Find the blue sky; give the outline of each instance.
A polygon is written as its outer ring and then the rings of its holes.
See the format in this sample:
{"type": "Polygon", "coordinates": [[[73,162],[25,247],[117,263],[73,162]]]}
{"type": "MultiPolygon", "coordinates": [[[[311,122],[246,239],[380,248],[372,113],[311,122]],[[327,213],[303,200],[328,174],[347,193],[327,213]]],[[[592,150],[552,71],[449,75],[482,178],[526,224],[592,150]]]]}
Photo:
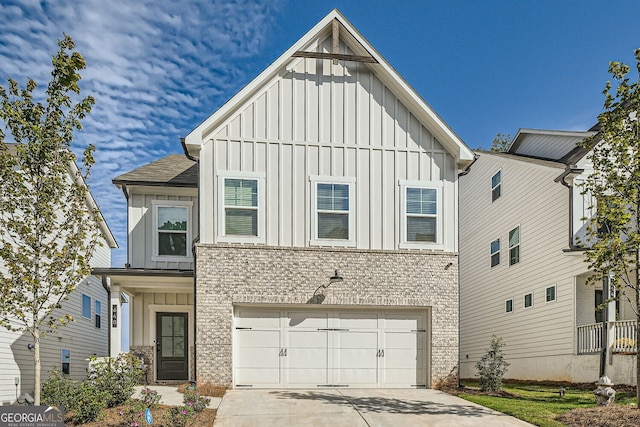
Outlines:
{"type": "Polygon", "coordinates": [[[78,148],[92,142],[97,147],[96,162],[90,182],[91,189],[122,249],[113,252],[113,266],[122,267],[126,261],[126,221],[124,196],[111,183],[112,178],[170,153],[181,152],[179,141],[289,47],[334,7],[340,10],[471,148],[488,148],[497,132],[514,135],[519,128],[585,130],[594,124],[601,109],[609,61],[616,60],[633,64],[633,49],[640,47],[640,2],[633,0],[614,1],[564,0],[532,1],[503,0],[393,1],[253,0],[209,1],[35,0],[3,0],[0,5],[0,82],[4,87],[9,76],[24,84],[28,76],[45,85],[51,68],[50,57],[57,50],[56,41],[64,32],[72,36],[88,64],[81,83],[83,94],[91,94],[98,100],[75,143],[78,148]]]}

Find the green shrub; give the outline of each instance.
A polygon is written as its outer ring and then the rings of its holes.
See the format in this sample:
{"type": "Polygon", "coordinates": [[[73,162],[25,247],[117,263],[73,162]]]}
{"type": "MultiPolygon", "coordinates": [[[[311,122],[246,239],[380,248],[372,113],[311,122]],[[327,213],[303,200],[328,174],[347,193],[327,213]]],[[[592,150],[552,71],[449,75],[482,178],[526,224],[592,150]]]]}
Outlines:
{"type": "Polygon", "coordinates": [[[187,406],[193,409],[196,413],[198,413],[207,408],[211,400],[211,399],[200,395],[199,393],[192,391],[185,391],[183,399],[183,403],[187,406]]]}
{"type": "Polygon", "coordinates": [[[147,408],[153,409],[156,408],[161,399],[161,395],[157,391],[153,390],[148,387],[145,387],[140,391],[141,399],[146,409],[147,408]]]}
{"type": "Polygon", "coordinates": [[[501,338],[493,335],[489,350],[487,352],[475,365],[478,372],[480,386],[483,391],[498,391],[502,386],[502,380],[507,370],[509,363],[504,360],[504,356],[502,350],[504,344],[501,338]]]}
{"type": "Polygon", "coordinates": [[[97,420],[102,409],[105,408],[109,396],[107,392],[100,390],[92,383],[88,381],[84,381],[78,386],[74,388],[75,409],[74,421],[82,424],[97,420]]]}
{"type": "Polygon", "coordinates": [[[146,425],[146,423],[143,424],[144,419],[144,415],[146,407],[147,407],[143,401],[135,399],[129,399],[125,404],[123,409],[120,410],[119,413],[122,418],[122,426],[132,427],[146,425]]]}
{"type": "Polygon", "coordinates": [[[184,406],[172,407],[164,413],[164,420],[166,425],[174,427],[184,427],[193,414],[194,411],[191,407],[182,405],[184,406]]]}
{"type": "Polygon", "coordinates": [[[43,405],[54,406],[60,406],[68,410],[75,408],[75,393],[74,389],[75,385],[69,378],[58,371],[55,370],[50,373],[50,376],[42,383],[41,402],[43,405]]]}
{"type": "Polygon", "coordinates": [[[126,353],[114,358],[110,358],[92,359],[88,369],[88,377],[91,383],[94,384],[97,390],[107,393],[108,397],[106,403],[107,407],[112,407],[120,405],[127,401],[133,394],[133,387],[138,384],[143,372],[141,361],[132,354],[126,353]]]}

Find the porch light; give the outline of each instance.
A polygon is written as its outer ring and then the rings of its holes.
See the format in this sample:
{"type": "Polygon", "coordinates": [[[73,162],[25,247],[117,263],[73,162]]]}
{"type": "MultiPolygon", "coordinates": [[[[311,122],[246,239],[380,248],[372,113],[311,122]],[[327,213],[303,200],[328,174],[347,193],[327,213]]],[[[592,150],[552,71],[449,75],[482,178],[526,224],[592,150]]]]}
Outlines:
{"type": "Polygon", "coordinates": [[[343,277],[338,274],[338,270],[336,268],[334,276],[332,276],[329,280],[329,284],[326,286],[328,286],[334,283],[338,283],[343,281],[343,277]]]}

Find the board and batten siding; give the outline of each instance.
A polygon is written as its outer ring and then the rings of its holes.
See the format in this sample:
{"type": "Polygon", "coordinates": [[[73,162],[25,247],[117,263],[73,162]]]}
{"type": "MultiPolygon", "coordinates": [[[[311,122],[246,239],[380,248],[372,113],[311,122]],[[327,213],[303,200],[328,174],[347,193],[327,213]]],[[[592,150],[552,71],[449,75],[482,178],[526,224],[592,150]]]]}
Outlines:
{"type": "MultiPolygon", "coordinates": [[[[61,308],[54,311],[51,316],[59,318],[67,314],[73,316],[74,321],[41,339],[41,377],[43,382],[53,369],[62,370],[61,349],[70,350],[70,377],[75,380],[85,379],[89,356],[104,356],[108,355],[108,302],[107,293],[99,278],[91,276],[83,280],[62,304],[61,308]],[[82,317],[82,294],[88,295],[91,299],[91,318],[82,317]],[[101,301],[101,328],[95,328],[95,300],[101,301]]],[[[31,335],[12,332],[0,327],[0,405],[15,403],[16,395],[15,378],[19,376],[18,394],[22,400],[24,393],[29,393],[33,396],[34,382],[33,351],[28,348],[28,344],[33,342],[31,335]]],[[[98,246],[90,262],[92,267],[110,268],[110,248],[105,240],[101,239],[102,245],[98,246]]]]}
{"type": "MultiPolygon", "coordinates": [[[[279,75],[267,83],[247,102],[218,127],[204,134],[200,157],[201,185],[202,197],[209,202],[201,205],[201,213],[207,224],[202,230],[201,243],[216,243],[218,216],[216,193],[220,174],[227,172],[256,172],[264,175],[266,187],[266,244],[271,246],[307,247],[312,239],[312,205],[310,176],[355,178],[356,248],[394,250],[399,248],[401,229],[400,181],[404,180],[443,184],[443,250],[457,251],[457,166],[454,158],[366,64],[342,61],[337,66],[326,60],[299,58],[279,75]]],[[[321,51],[330,51],[330,39],[319,42],[321,51]]],[[[352,53],[342,42],[341,52],[352,53]]]]}
{"type": "MultiPolygon", "coordinates": [[[[193,293],[181,292],[138,292],[133,296],[131,304],[133,305],[131,311],[132,315],[130,341],[130,346],[145,346],[154,345],[156,338],[152,332],[155,328],[155,318],[152,313],[151,307],[156,306],[165,307],[182,308],[185,312],[189,310],[193,310],[194,304],[194,298],[193,293]]],[[[190,343],[193,341],[192,330],[189,330],[190,343]]]]}
{"type": "MultiPolygon", "coordinates": [[[[481,152],[467,175],[460,178],[460,236],[461,348],[461,375],[466,378],[475,376],[475,362],[486,352],[493,334],[501,336],[506,344],[504,349],[507,360],[575,353],[575,276],[585,272],[587,268],[580,255],[563,253],[568,246],[569,190],[553,180],[563,171],[562,164],[557,167],[544,166],[481,152]],[[520,225],[520,262],[509,267],[508,231],[520,225]],[[502,195],[492,203],[491,196],[491,178],[499,169],[502,177],[502,195]],[[501,263],[492,268],[490,261],[490,243],[499,237],[501,241],[501,263]],[[556,285],[556,301],[547,303],[545,299],[545,288],[556,285]],[[533,307],[524,309],[524,295],[533,291],[533,307]],[[505,301],[513,298],[513,313],[505,314],[505,301]]],[[[526,378],[525,374],[511,371],[507,375],[513,378],[526,378]]]]}
{"type": "Polygon", "coordinates": [[[129,263],[132,268],[167,269],[193,269],[193,260],[191,256],[191,241],[187,241],[189,257],[182,262],[153,261],[154,254],[153,237],[156,232],[153,215],[153,201],[159,201],[171,203],[172,201],[191,202],[191,215],[189,227],[191,227],[191,240],[198,236],[198,201],[196,189],[178,188],[151,188],[147,187],[139,188],[131,187],[131,192],[128,203],[128,255],[129,263]]]}

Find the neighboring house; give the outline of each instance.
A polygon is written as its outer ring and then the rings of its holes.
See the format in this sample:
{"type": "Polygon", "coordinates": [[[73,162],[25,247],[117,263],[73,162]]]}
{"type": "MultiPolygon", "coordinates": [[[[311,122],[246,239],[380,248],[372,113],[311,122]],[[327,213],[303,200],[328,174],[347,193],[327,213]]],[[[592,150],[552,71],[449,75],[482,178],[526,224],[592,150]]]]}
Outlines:
{"type": "Polygon", "coordinates": [[[429,387],[458,365],[458,173],[473,161],[473,153],[342,15],[335,9],[249,84],[187,136],[183,142],[186,157],[170,156],[114,179],[128,197],[129,267],[100,271],[112,285],[131,296],[131,350],[145,354],[151,381],[193,379],[238,387],[429,387]]]}
{"type": "MultiPolygon", "coordinates": [[[[74,380],[85,379],[89,356],[105,356],[109,354],[108,290],[98,278],[92,276],[83,280],[62,304],[61,308],[54,311],[52,316],[59,317],[69,314],[73,316],[74,320],[54,333],[42,338],[40,347],[42,380],[44,381],[54,369],[67,374],[74,380]]],[[[34,366],[32,346],[33,342],[31,335],[11,332],[0,326],[0,405],[14,404],[17,397],[22,401],[25,392],[34,395],[34,366]]],[[[90,263],[95,268],[105,268],[111,265],[111,249],[117,248],[117,243],[103,218],[100,222],[100,239],[90,263]]],[[[96,207],[95,202],[89,192],[87,202],[89,206],[96,207]]],[[[11,150],[11,144],[7,144],[11,150]]]]}
{"type": "MultiPolygon", "coordinates": [[[[586,241],[586,223],[591,216],[589,195],[583,195],[580,185],[591,171],[587,150],[577,147],[576,143],[596,132],[547,131],[524,129],[518,132],[506,153],[477,152],[477,160],[460,179],[460,271],[461,315],[460,372],[462,379],[476,376],[475,364],[487,350],[493,334],[503,337],[505,357],[510,364],[506,378],[582,382],[595,382],[599,376],[603,310],[595,310],[605,299],[602,285],[585,285],[590,272],[579,244],[586,241]]],[[[616,383],[635,384],[635,354],[634,341],[636,324],[634,311],[627,301],[609,305],[610,318],[607,348],[606,373],[616,383]]]]}

